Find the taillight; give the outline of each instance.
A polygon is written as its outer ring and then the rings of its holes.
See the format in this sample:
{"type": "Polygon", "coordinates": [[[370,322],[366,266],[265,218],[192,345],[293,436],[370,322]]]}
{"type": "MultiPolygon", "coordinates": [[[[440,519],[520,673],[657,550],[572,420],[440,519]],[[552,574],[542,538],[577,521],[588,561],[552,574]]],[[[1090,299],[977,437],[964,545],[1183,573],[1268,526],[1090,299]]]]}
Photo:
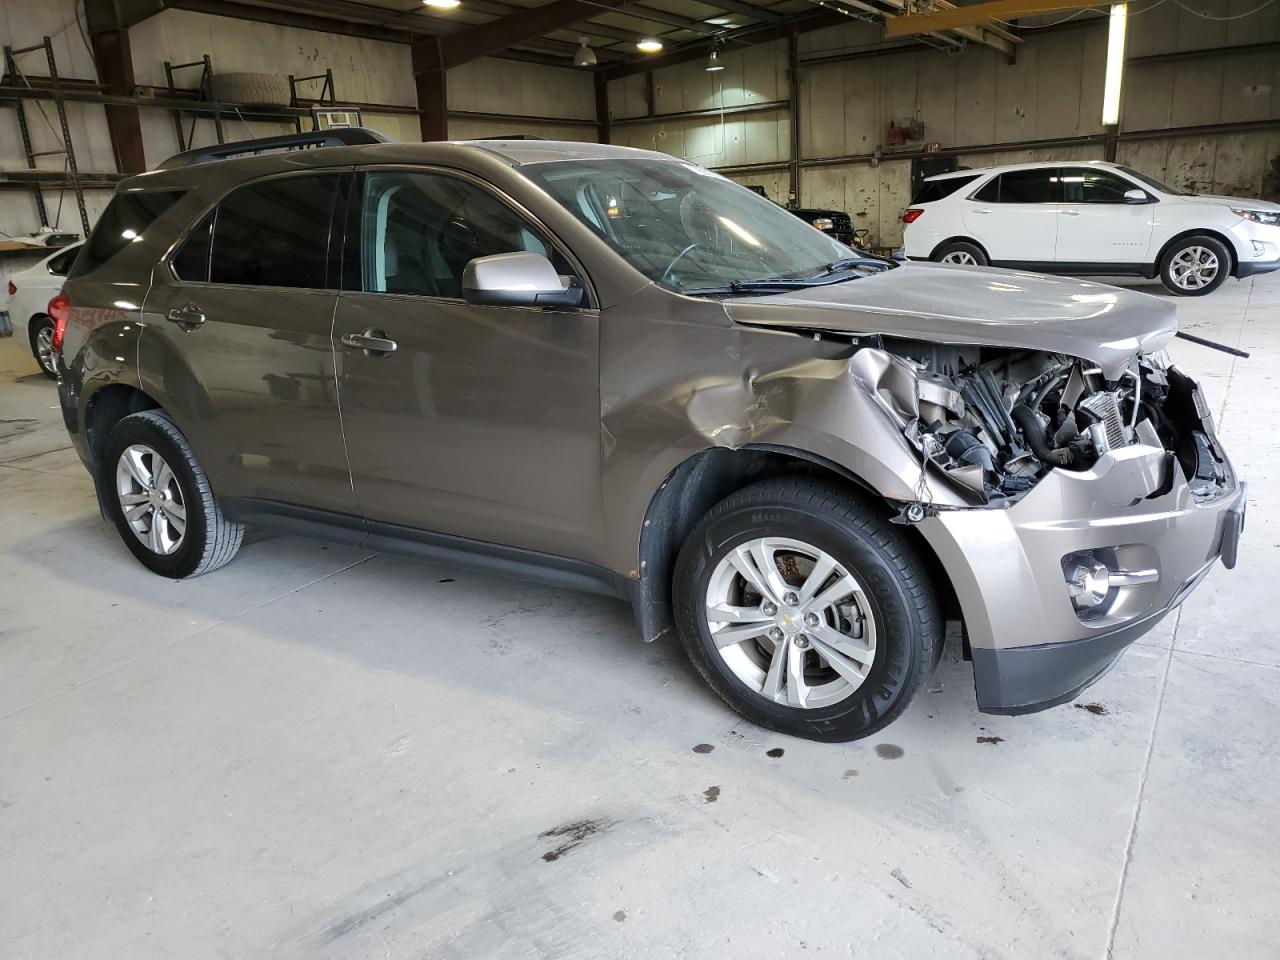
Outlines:
{"type": "Polygon", "coordinates": [[[17,288],[11,279],[7,285],[8,294],[10,297],[14,296],[17,292],[17,288]]]}
{"type": "Polygon", "coordinates": [[[920,208],[907,208],[902,215],[902,222],[908,224],[912,223],[922,215],[925,211],[920,208]]]}
{"type": "Polygon", "coordinates": [[[67,294],[63,291],[59,291],[48,303],[47,312],[54,322],[54,327],[51,345],[54,351],[60,354],[68,320],[71,303],[67,294]]]}

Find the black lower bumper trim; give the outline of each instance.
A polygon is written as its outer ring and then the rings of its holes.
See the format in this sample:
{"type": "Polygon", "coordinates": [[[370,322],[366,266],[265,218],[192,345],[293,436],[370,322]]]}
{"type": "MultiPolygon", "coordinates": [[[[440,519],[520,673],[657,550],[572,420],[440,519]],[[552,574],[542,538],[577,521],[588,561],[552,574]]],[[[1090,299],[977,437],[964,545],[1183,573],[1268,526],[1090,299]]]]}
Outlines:
{"type": "Polygon", "coordinates": [[[1072,700],[1109,670],[1127,646],[1158,624],[1174,608],[1168,608],[1156,614],[1108,633],[1069,642],[999,649],[973,648],[972,653],[978,709],[985,714],[1016,715],[1041,711],[1072,700]]]}
{"type": "Polygon", "coordinates": [[[1280,270],[1280,259],[1275,260],[1244,262],[1239,263],[1235,274],[1237,278],[1241,279],[1280,270]]]}

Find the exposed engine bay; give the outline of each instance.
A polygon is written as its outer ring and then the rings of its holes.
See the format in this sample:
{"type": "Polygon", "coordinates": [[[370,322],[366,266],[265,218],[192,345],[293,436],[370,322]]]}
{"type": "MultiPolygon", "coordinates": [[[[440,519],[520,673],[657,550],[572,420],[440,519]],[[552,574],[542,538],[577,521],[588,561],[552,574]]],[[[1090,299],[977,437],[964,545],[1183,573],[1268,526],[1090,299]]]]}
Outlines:
{"type": "MultiPolygon", "coordinates": [[[[1163,352],[1135,358],[1117,380],[1108,380],[1098,366],[1077,358],[1057,354],[984,347],[934,345],[883,338],[880,349],[863,348],[850,360],[855,376],[866,376],[880,403],[896,419],[927,467],[921,479],[941,474],[979,502],[995,504],[1025,495],[1049,469],[1089,470],[1105,453],[1135,444],[1165,449],[1179,463],[1195,497],[1210,499],[1227,488],[1226,466],[1214,435],[1210,413],[1195,383],[1170,366],[1163,352]]],[[[920,489],[919,501],[929,501],[927,489],[920,489]]]]}

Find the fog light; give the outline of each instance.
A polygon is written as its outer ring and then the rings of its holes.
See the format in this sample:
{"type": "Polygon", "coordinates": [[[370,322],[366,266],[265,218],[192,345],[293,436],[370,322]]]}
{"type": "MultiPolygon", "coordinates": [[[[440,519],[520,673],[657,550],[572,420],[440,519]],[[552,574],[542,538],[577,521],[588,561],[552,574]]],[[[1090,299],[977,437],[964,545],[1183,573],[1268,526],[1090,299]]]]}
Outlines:
{"type": "Polygon", "coordinates": [[[1094,558],[1086,556],[1080,556],[1064,562],[1064,573],[1068,593],[1076,609],[1080,611],[1090,610],[1097,607],[1105,601],[1111,588],[1111,573],[1106,565],[1094,558]]]}

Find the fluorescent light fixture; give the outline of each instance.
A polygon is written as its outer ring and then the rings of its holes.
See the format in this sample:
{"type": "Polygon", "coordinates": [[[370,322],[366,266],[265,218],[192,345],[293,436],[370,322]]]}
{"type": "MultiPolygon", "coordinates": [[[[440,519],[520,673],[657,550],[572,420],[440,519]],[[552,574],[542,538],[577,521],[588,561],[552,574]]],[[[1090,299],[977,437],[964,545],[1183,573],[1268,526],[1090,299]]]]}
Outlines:
{"type": "Polygon", "coordinates": [[[663,50],[663,43],[659,40],[655,38],[644,38],[637,42],[636,46],[639,51],[647,53],[655,53],[663,50]]]}
{"type": "Polygon", "coordinates": [[[421,0],[425,5],[435,9],[444,10],[453,10],[460,6],[461,0],[421,0]]]}
{"type": "Polygon", "coordinates": [[[1102,114],[1102,125],[1117,125],[1119,120],[1127,17],[1127,2],[1111,5],[1102,114]]]}
{"type": "Polygon", "coordinates": [[[713,49],[708,58],[705,70],[708,72],[718,72],[724,70],[724,63],[719,59],[718,49],[713,49]]]}

